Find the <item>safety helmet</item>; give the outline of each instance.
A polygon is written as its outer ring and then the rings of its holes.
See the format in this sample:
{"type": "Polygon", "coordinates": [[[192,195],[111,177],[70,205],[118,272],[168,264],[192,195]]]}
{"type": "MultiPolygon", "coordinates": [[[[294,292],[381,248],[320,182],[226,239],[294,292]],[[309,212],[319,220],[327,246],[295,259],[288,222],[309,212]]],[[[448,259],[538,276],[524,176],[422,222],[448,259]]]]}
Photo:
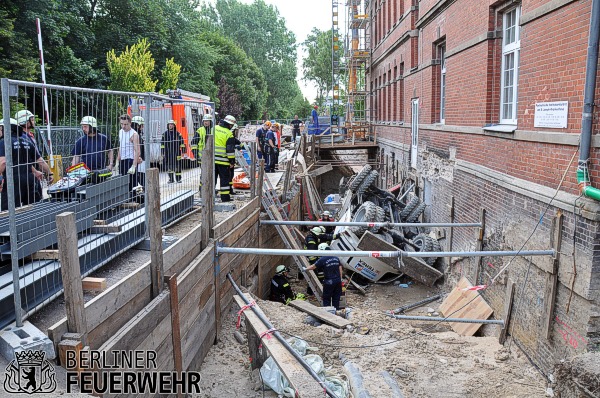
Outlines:
{"type": "MultiPolygon", "coordinates": [[[[17,120],[13,118],[10,118],[10,124],[13,125],[18,125],[17,120]]],[[[4,119],[0,119],[0,127],[3,127],[4,121],[4,119]]]]}
{"type": "Polygon", "coordinates": [[[167,125],[169,124],[173,124],[176,125],[176,121],[172,119],[170,120],[168,120],[167,125]]]}
{"type": "Polygon", "coordinates": [[[326,233],[326,228],[327,227],[323,226],[318,227],[321,229],[322,233],[326,233]]]}
{"type": "Polygon", "coordinates": [[[236,123],[236,118],[231,115],[227,115],[224,119],[224,121],[231,125],[235,125],[236,123]]]}
{"type": "Polygon", "coordinates": [[[234,131],[240,128],[239,127],[237,124],[234,124],[231,129],[233,131],[234,131]]]}
{"type": "Polygon", "coordinates": [[[264,125],[266,127],[271,127],[272,123],[270,121],[266,121],[264,125]]]}
{"type": "Polygon", "coordinates": [[[321,228],[317,226],[318,227],[313,227],[311,230],[311,232],[315,234],[315,235],[319,235],[323,233],[323,230],[321,228]]]}
{"type": "Polygon", "coordinates": [[[26,124],[29,119],[34,116],[29,110],[20,110],[22,111],[18,111],[15,115],[15,119],[17,120],[18,125],[22,125],[26,124]]]}
{"type": "Polygon", "coordinates": [[[204,114],[203,119],[201,120],[206,121],[212,121],[213,119],[211,115],[209,114],[204,114]]]}
{"type": "Polygon", "coordinates": [[[287,269],[285,265],[280,265],[276,267],[276,274],[281,274],[287,272],[287,269]]]}
{"type": "Polygon", "coordinates": [[[132,123],[135,123],[139,125],[143,125],[145,122],[143,117],[141,116],[134,116],[132,119],[132,123]]]}
{"type": "Polygon", "coordinates": [[[84,116],[81,120],[80,125],[89,125],[93,128],[97,128],[97,119],[91,116],[84,116]]]}
{"type": "Polygon", "coordinates": [[[318,250],[326,250],[330,248],[329,244],[325,242],[318,245],[318,250]]]}
{"type": "Polygon", "coordinates": [[[331,217],[331,213],[329,211],[325,211],[321,214],[324,216],[326,216],[331,217]]]}

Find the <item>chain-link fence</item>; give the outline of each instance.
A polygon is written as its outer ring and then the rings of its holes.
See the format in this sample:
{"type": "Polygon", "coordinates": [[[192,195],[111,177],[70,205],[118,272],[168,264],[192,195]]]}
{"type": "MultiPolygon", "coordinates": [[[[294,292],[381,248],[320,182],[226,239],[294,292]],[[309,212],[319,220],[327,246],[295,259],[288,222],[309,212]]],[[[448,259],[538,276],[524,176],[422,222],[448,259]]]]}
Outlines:
{"type": "Polygon", "coordinates": [[[160,169],[161,222],[164,227],[190,212],[199,199],[201,153],[206,133],[211,135],[214,124],[214,103],[194,98],[174,98],[153,94],[88,89],[40,84],[2,79],[3,140],[0,144],[0,171],[2,175],[0,210],[0,328],[16,320],[18,327],[25,318],[57,296],[62,290],[55,215],[65,212],[75,213],[81,275],[86,276],[120,254],[143,241],[148,236],[145,206],[147,201],[146,170],[153,166],[160,169]],[[49,109],[43,108],[45,94],[49,109]]]}

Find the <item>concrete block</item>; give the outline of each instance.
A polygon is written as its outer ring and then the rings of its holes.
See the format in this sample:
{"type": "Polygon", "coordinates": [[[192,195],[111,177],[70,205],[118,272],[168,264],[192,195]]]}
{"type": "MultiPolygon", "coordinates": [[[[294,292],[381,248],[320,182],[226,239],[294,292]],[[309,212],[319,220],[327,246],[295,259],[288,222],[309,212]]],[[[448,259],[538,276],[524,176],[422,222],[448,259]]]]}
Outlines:
{"type": "Polygon", "coordinates": [[[44,351],[48,360],[54,359],[56,355],[52,341],[43,333],[28,321],[25,321],[22,327],[18,328],[13,326],[10,326],[2,330],[0,334],[0,353],[6,360],[11,361],[15,358],[15,352],[31,350],[36,351],[44,351]]]}
{"type": "Polygon", "coordinates": [[[235,204],[225,202],[227,203],[216,203],[214,206],[214,211],[225,212],[234,211],[236,208],[235,204]]]}
{"type": "MultiPolygon", "coordinates": [[[[168,235],[163,235],[162,240],[162,244],[163,250],[167,248],[177,241],[178,239],[177,237],[168,235]]],[[[135,247],[136,250],[141,250],[150,251],[150,242],[149,238],[146,238],[136,246],[135,247]]]]}

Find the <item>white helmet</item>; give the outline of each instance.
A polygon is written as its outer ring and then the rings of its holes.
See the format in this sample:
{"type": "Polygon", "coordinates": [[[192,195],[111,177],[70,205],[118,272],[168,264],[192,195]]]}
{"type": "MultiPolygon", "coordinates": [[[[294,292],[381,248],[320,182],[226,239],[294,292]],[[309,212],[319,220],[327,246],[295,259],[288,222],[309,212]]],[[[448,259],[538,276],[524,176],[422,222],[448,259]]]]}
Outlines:
{"type": "Polygon", "coordinates": [[[211,115],[207,113],[206,115],[205,113],[202,120],[205,121],[212,121],[213,119],[211,115]]]}
{"type": "Polygon", "coordinates": [[[170,120],[168,120],[167,125],[169,124],[173,124],[176,125],[176,121],[172,119],[170,120]]]}
{"type": "Polygon", "coordinates": [[[317,226],[318,227],[313,227],[311,230],[311,232],[315,234],[315,235],[319,235],[323,233],[324,233],[321,228],[317,226]]]}
{"type": "Polygon", "coordinates": [[[235,125],[236,123],[236,118],[231,115],[227,115],[224,119],[224,121],[231,125],[235,125]]]}
{"type": "MultiPolygon", "coordinates": [[[[10,124],[13,125],[18,125],[17,120],[13,118],[10,118],[10,124]]],[[[0,127],[3,127],[4,121],[4,119],[0,119],[0,127]]]]}
{"type": "Polygon", "coordinates": [[[330,217],[331,215],[332,214],[328,211],[324,211],[322,214],[323,216],[327,216],[330,217]]]}
{"type": "Polygon", "coordinates": [[[322,233],[326,233],[326,231],[327,231],[325,226],[320,226],[319,228],[321,229],[322,233]]]}
{"type": "Polygon", "coordinates": [[[233,131],[240,129],[238,128],[240,127],[236,124],[234,124],[231,129],[233,131]]]}
{"type": "Polygon", "coordinates": [[[34,116],[29,110],[20,110],[22,111],[18,111],[15,115],[15,119],[17,120],[18,125],[22,125],[26,124],[29,119],[34,116]]]}
{"type": "Polygon", "coordinates": [[[80,125],[89,125],[93,128],[97,128],[97,119],[91,116],[84,116],[81,120],[80,125]]]}
{"type": "Polygon", "coordinates": [[[285,265],[280,265],[276,267],[276,274],[281,274],[287,272],[287,269],[285,265]]]}
{"type": "Polygon", "coordinates": [[[144,118],[141,116],[134,116],[132,119],[132,123],[137,123],[135,124],[141,125],[145,124],[144,118]]]}
{"type": "Polygon", "coordinates": [[[329,244],[324,242],[324,243],[319,244],[318,246],[318,250],[328,250],[330,248],[329,244]]]}

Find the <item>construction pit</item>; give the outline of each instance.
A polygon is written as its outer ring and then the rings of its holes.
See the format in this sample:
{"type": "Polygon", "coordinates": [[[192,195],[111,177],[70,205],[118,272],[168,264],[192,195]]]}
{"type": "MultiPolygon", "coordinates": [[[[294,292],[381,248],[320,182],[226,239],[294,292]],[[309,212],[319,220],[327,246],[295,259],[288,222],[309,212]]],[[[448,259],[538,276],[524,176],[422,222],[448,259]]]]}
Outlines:
{"type": "MultiPolygon", "coordinates": [[[[346,184],[352,185],[351,179],[336,185],[330,183],[364,168],[341,157],[330,162],[337,167],[327,167],[326,160],[317,160],[315,143],[302,140],[298,150],[290,149],[280,162],[280,172],[266,176],[257,171],[259,184],[235,196],[235,210],[215,213],[208,239],[203,242],[205,211],[195,212],[164,231],[178,240],[163,252],[164,275],[173,279],[156,297],[151,294],[153,265],[149,251],[131,250],[91,275],[107,278],[107,290],[84,296],[87,328],[78,335],[85,335],[85,344],[64,343],[78,336],[65,317],[65,305],[70,296],[61,297],[28,320],[50,337],[60,358],[61,350],[151,350],[159,356],[157,367],[146,371],[200,372],[200,390],[186,396],[207,397],[316,397],[320,396],[389,397],[528,397],[567,396],[582,385],[562,386],[559,380],[548,380],[512,338],[505,314],[482,313],[475,319],[507,322],[502,324],[450,323],[442,318],[473,318],[473,311],[463,315],[460,310],[472,303],[482,306],[488,305],[473,286],[444,283],[445,263],[452,258],[412,258],[419,267],[430,267],[441,274],[421,280],[409,261],[401,271],[373,283],[363,276],[354,278],[345,293],[345,309],[334,314],[319,307],[320,290],[303,302],[289,305],[268,301],[270,281],[278,264],[285,264],[290,270],[293,291],[305,293],[308,281],[315,288],[316,277],[300,270],[305,257],[286,254],[228,253],[222,248],[284,250],[301,250],[307,226],[271,225],[264,221],[312,220],[325,208],[335,208],[326,198],[346,184]],[[293,343],[303,359],[289,353],[280,338],[293,343]],[[395,319],[393,314],[425,317],[419,320],[395,319]],[[309,362],[313,373],[302,366],[309,362]],[[277,393],[266,385],[281,389],[277,393]],[[243,302],[241,291],[250,304],[243,302]]],[[[403,247],[394,236],[378,238],[387,244],[380,247],[353,249],[385,252],[398,243],[401,253],[418,253],[421,249],[413,244],[417,235],[437,236],[408,228],[403,247]]],[[[64,363],[57,367],[57,390],[44,396],[64,396],[64,380],[73,369],[64,369],[64,363]]],[[[382,236],[386,226],[375,232],[376,223],[402,223],[392,215],[386,220],[370,220],[364,235],[382,236]]],[[[563,366],[567,380],[576,373],[581,381],[589,362],[563,366]]],[[[588,377],[586,387],[590,392],[597,388],[598,378],[588,377]]],[[[137,396],[96,392],[96,396],[137,396]]],[[[353,215],[361,207],[348,204],[353,215]]],[[[349,279],[353,274],[348,266],[344,273],[349,279]]],[[[471,227],[476,242],[479,229],[471,227]]],[[[358,153],[368,159],[367,148],[358,153]]],[[[67,392],[76,393],[80,387],[74,386],[67,392]]]]}

